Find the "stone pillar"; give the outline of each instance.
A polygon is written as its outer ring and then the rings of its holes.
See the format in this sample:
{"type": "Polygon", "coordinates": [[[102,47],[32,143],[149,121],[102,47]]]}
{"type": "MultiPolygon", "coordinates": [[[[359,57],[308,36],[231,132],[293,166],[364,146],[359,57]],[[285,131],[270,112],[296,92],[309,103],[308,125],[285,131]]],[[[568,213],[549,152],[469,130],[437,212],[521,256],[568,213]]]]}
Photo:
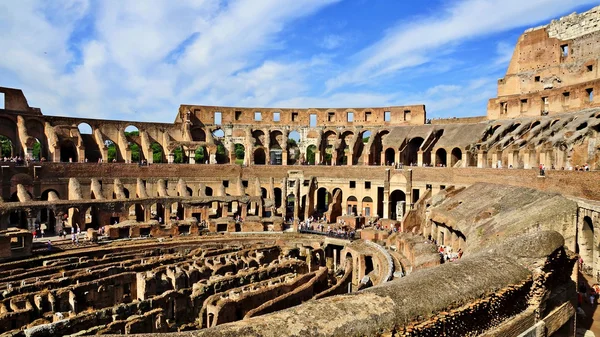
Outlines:
{"type": "Polygon", "coordinates": [[[196,163],[195,158],[195,150],[188,149],[188,163],[190,164],[194,164],[196,163]]]}
{"type": "Polygon", "coordinates": [[[244,219],[246,219],[248,212],[248,205],[246,204],[241,204],[241,217],[244,219]]]}
{"type": "Polygon", "coordinates": [[[351,150],[349,153],[348,151],[347,158],[347,166],[352,166],[353,160],[353,153],[351,150]]]}
{"type": "Polygon", "coordinates": [[[380,155],[380,164],[385,166],[386,165],[385,158],[385,151],[382,151],[380,155]]]}
{"type": "Polygon", "coordinates": [[[390,217],[390,210],[389,191],[384,191],[383,210],[383,218],[385,219],[389,219],[390,217]]]}
{"type": "MultiPolygon", "coordinates": [[[[421,167],[423,166],[423,151],[421,150],[420,149],[417,153],[417,164],[420,168],[421,167]]],[[[409,162],[408,164],[410,164],[409,162]]]]}
{"type": "Polygon", "coordinates": [[[484,150],[480,150],[477,155],[477,167],[480,168],[487,168],[487,152],[484,150]]]}
{"type": "Polygon", "coordinates": [[[338,265],[337,258],[337,253],[335,248],[332,249],[333,259],[333,264],[334,272],[338,271],[337,270],[338,265]]]}
{"type": "Polygon", "coordinates": [[[462,163],[461,167],[465,168],[468,167],[468,154],[466,151],[462,153],[462,159],[461,157],[462,163]]]}
{"type": "Polygon", "coordinates": [[[452,162],[452,155],[451,151],[449,152],[447,152],[446,157],[446,166],[448,167],[452,167],[454,166],[452,162]]]}
{"type": "Polygon", "coordinates": [[[288,151],[286,149],[282,149],[282,165],[288,165],[288,151]]]}
{"type": "Polygon", "coordinates": [[[369,163],[369,157],[370,159],[371,153],[369,152],[367,152],[364,156],[363,164],[367,166],[371,163],[369,163]]]}

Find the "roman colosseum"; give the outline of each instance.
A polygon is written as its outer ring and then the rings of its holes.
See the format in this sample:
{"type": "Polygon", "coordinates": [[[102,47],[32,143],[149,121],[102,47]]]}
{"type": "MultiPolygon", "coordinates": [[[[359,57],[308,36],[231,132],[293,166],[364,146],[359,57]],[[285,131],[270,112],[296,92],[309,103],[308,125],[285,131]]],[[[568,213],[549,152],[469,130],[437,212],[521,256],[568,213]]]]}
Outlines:
{"type": "Polygon", "coordinates": [[[600,6],[524,32],[519,39],[505,77],[498,81],[498,97],[490,99],[486,116],[428,120],[425,105],[376,107],[292,109],[181,105],[173,123],[136,122],[48,116],[29,105],[21,89],[1,88],[5,103],[0,115],[2,185],[0,204],[0,336],[29,337],[138,334],[148,336],[573,336],[594,331],[594,307],[586,302],[578,306],[578,292],[586,297],[600,277],[600,103],[600,26],[600,6]]]}

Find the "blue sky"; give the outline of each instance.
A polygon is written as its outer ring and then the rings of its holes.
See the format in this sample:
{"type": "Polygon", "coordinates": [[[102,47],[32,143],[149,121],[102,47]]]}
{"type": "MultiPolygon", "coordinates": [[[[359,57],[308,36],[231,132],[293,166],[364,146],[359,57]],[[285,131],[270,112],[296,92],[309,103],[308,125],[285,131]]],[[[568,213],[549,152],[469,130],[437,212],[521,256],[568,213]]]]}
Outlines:
{"type": "Polygon", "coordinates": [[[45,115],[172,122],[180,104],[262,107],[351,107],[426,104],[429,118],[485,115],[487,99],[496,96],[496,80],[504,76],[515,42],[526,28],[543,24],[574,11],[581,12],[598,5],[597,1],[575,0],[452,0],[448,1],[352,0],[184,0],[180,1],[158,0],[105,0],[33,1],[0,1],[0,46],[0,86],[23,88],[31,106],[40,107],[45,115]]]}

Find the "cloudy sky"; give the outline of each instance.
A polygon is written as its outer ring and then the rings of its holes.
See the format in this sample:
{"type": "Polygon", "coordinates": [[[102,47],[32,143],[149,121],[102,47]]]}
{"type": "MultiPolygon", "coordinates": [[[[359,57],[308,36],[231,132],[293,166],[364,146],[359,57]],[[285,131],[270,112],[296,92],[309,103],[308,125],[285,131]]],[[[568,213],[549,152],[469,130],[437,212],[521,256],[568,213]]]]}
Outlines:
{"type": "Polygon", "coordinates": [[[180,104],[191,104],[260,107],[348,107],[426,104],[429,117],[472,116],[485,114],[487,99],[496,95],[496,80],[503,76],[517,38],[525,29],[575,11],[585,11],[599,2],[584,0],[434,0],[424,1],[376,0],[103,0],[37,1],[0,1],[0,86],[22,88],[31,106],[41,107],[44,114],[99,118],[173,122],[180,104]]]}

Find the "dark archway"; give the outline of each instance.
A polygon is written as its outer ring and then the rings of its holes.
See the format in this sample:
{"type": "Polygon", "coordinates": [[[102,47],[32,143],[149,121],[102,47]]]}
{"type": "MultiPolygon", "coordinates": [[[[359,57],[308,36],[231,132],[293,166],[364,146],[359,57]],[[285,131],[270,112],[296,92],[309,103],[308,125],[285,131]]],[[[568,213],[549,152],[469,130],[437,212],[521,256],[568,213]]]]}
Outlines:
{"type": "Polygon", "coordinates": [[[435,156],[436,154],[436,166],[441,167],[446,167],[447,165],[447,152],[445,149],[441,148],[440,148],[436,151],[435,156]]]}
{"type": "Polygon", "coordinates": [[[254,164],[257,165],[265,165],[266,163],[266,156],[265,152],[263,148],[259,148],[254,151],[254,164]]]}
{"type": "Polygon", "coordinates": [[[394,190],[390,195],[390,219],[395,220],[401,220],[404,214],[404,205],[405,204],[401,203],[406,201],[406,197],[405,193],[401,190],[394,190]]]}
{"type": "Polygon", "coordinates": [[[192,129],[190,131],[192,141],[202,142],[206,142],[206,134],[204,130],[200,127],[196,127],[192,129]]]}
{"type": "Polygon", "coordinates": [[[390,165],[395,162],[395,150],[392,148],[388,148],[385,152],[385,165],[390,165]]]}
{"type": "Polygon", "coordinates": [[[275,207],[277,208],[281,207],[282,203],[282,190],[279,188],[274,188],[274,199],[275,207]]]}
{"type": "Polygon", "coordinates": [[[60,161],[63,162],[76,162],[78,161],[77,150],[75,144],[70,140],[64,140],[60,142],[60,161]]]}
{"type": "MultiPolygon", "coordinates": [[[[420,137],[416,137],[411,139],[408,143],[405,150],[401,156],[401,162],[405,165],[418,165],[418,153],[420,148],[424,141],[424,139],[420,137]]],[[[425,152],[423,155],[423,164],[430,164],[431,160],[430,153],[426,156],[425,152]]]]}
{"type": "Polygon", "coordinates": [[[316,207],[318,211],[323,212],[327,210],[328,206],[331,201],[331,199],[330,195],[326,189],[326,188],[322,187],[317,190],[317,203],[316,207]]]}
{"type": "Polygon", "coordinates": [[[451,152],[451,165],[449,166],[453,167],[460,161],[462,160],[462,151],[458,148],[454,148],[451,152]]]}

